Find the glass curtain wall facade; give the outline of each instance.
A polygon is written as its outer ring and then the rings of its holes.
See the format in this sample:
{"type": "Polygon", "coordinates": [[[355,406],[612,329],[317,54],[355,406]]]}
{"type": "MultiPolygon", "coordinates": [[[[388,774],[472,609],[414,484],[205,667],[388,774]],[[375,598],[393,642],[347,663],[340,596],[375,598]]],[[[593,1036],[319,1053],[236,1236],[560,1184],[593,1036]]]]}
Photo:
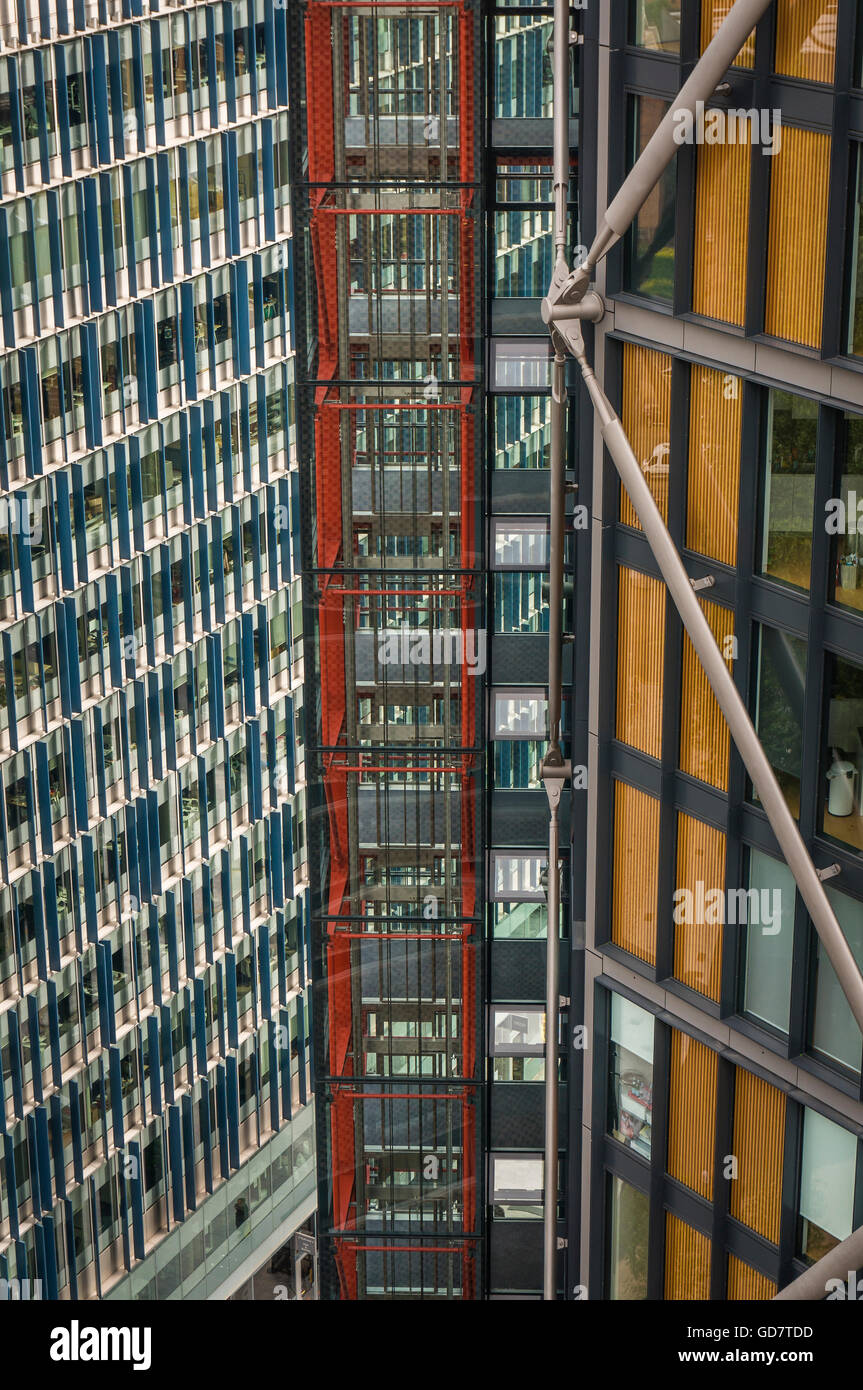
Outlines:
{"type": "MultiPolygon", "coordinates": [[[[570,1057],[583,1070],[590,1135],[580,1178],[589,1191],[579,1258],[570,1244],[568,1285],[587,1285],[591,1298],[766,1299],[863,1223],[861,1038],[664,585],[631,505],[607,459],[601,475],[582,452],[579,471],[592,482],[595,561],[591,611],[599,662],[591,669],[591,814],[597,861],[582,868],[588,885],[586,1006],[594,1052],[570,1057]]],[[[828,889],[840,924],[859,961],[863,892],[860,784],[863,743],[854,714],[863,691],[856,480],[863,426],[863,361],[859,339],[859,169],[863,138],[860,7],[854,3],[776,0],[726,76],[729,90],[710,101],[726,123],[735,108],[760,115],[735,141],[685,145],[602,271],[601,285],[616,310],[613,331],[597,331],[594,356],[691,579],[713,578],[702,605],[817,868],[837,867],[828,889]]],[[[585,105],[614,90],[608,137],[599,136],[613,194],[728,8],[717,0],[665,5],[633,2],[589,11],[585,105]]],[[[589,241],[605,202],[593,178],[581,185],[589,241]]]]}
{"type": "Polygon", "coordinates": [[[206,1296],[221,1287],[262,1236],[290,1226],[293,1211],[315,1191],[308,1029],[309,909],[293,284],[293,235],[286,11],[260,2],[140,5],[128,0],[25,1],[0,16],[0,776],[0,1278],[40,1280],[43,1298],[206,1296]]]}
{"type": "Polygon", "coordinates": [[[303,193],[307,290],[315,329],[301,409],[314,464],[307,474],[310,654],[317,690],[308,730],[316,784],[314,859],[319,887],[313,903],[322,1298],[475,1298],[482,1280],[482,915],[483,695],[487,659],[482,530],[478,237],[481,190],[479,12],[472,4],[343,5],[311,0],[304,17],[308,163],[303,193]]]}

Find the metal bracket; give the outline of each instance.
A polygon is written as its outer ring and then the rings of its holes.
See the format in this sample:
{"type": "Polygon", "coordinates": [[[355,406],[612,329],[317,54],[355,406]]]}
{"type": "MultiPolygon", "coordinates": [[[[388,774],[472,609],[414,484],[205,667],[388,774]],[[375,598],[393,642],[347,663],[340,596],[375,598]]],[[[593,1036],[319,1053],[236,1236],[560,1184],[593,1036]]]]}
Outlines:
{"type": "Polygon", "coordinates": [[[825,868],[816,870],[819,878],[822,882],[833,878],[837,876],[841,873],[841,866],[837,861],[825,868]]]}
{"type": "Polygon", "coordinates": [[[578,269],[570,270],[562,254],[556,262],[547,293],[541,303],[541,317],[564,346],[569,355],[577,357],[581,351],[582,337],[579,320],[598,322],[605,316],[606,310],[605,302],[596,290],[585,290],[583,284],[584,276],[578,269]]]}
{"type": "Polygon", "coordinates": [[[548,779],[543,778],[550,809],[556,811],[560,804],[562,792],[562,780],[554,779],[548,779]]]}
{"type": "Polygon", "coordinates": [[[697,579],[690,579],[690,583],[692,587],[693,591],[697,592],[709,588],[714,587],[715,583],[715,579],[713,575],[707,575],[697,579]]]}
{"type": "Polygon", "coordinates": [[[541,779],[565,780],[571,777],[572,766],[569,760],[563,760],[559,763],[550,762],[546,759],[541,763],[540,773],[541,779]]]}
{"type": "Polygon", "coordinates": [[[564,760],[558,764],[543,762],[540,771],[540,775],[546,790],[550,808],[555,809],[559,807],[562,793],[563,783],[571,778],[572,766],[570,760],[564,760]]]}
{"type": "Polygon", "coordinates": [[[548,324],[577,319],[587,319],[597,322],[606,314],[604,301],[597,291],[593,290],[579,298],[574,297],[581,285],[579,269],[568,269],[565,259],[561,258],[557,263],[546,295],[541,302],[541,315],[544,323],[548,324]]]}

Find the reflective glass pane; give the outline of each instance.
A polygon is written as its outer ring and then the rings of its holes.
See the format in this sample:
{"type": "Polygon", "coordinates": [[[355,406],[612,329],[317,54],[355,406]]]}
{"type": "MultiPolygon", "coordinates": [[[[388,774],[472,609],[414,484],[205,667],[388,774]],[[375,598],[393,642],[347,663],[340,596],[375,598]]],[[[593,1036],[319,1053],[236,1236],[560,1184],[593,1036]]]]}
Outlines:
{"type": "Polygon", "coordinates": [[[734,890],[734,900],[729,902],[726,912],[727,924],[745,925],[746,941],[745,974],[743,989],[743,1006],[745,1011],[783,1032],[787,1031],[789,1022],[794,920],[796,893],[793,875],[785,864],[753,849],[750,853],[749,890],[734,890]]]}
{"type": "MultiPolygon", "coordinates": [[[[673,160],[642,206],[626,239],[625,288],[635,293],[670,302],[673,296],[674,276],[674,237],[676,206],[676,164],[673,160]]],[[[630,97],[629,120],[629,168],[635,163],[666,113],[667,104],[659,98],[646,96],[630,97]]]]}
{"type": "Polygon", "coordinates": [[[817,1260],[852,1233],[856,1162],[858,1144],[855,1136],[808,1107],[804,1112],[799,1211],[800,1216],[799,1239],[800,1253],[811,1261],[817,1260]]]}
{"type": "MultiPolygon", "coordinates": [[[[812,1045],[814,1050],[858,1072],[861,1064],[861,1036],[835,972],[819,939],[816,944],[817,968],[812,1027],[812,1045]]],[[[828,886],[826,890],[843,932],[859,965],[863,969],[863,904],[828,886]]]]}
{"type": "Polygon", "coordinates": [[[637,46],[663,52],[678,53],[680,44],[681,0],[630,0],[631,41],[637,46]]]}
{"type": "Polygon", "coordinates": [[[835,656],[831,661],[825,697],[826,747],[822,763],[823,830],[825,834],[858,850],[863,850],[863,797],[860,792],[863,775],[863,667],[835,656]]]}
{"type": "Polygon", "coordinates": [[[755,672],[755,726],[791,810],[795,816],[799,815],[804,703],[807,663],[807,644],[803,639],[764,625],[757,625],[756,633],[755,672]]]}
{"type": "Polygon", "coordinates": [[[764,471],[760,565],[762,573],[799,589],[809,590],[814,506],[814,488],[818,411],[817,403],[784,391],[771,390],[769,398],[764,471]]]}
{"type": "Polygon", "coordinates": [[[608,1228],[607,1273],[608,1298],[612,1300],[639,1300],[647,1298],[647,1277],[649,1202],[648,1196],[620,1178],[609,1175],[608,1182],[609,1213],[608,1228]]]}
{"type": "Polygon", "coordinates": [[[612,993],[609,1060],[609,1133],[617,1140],[645,1157],[650,1157],[652,1120],[654,1025],[653,1016],[621,996],[612,993]]]}

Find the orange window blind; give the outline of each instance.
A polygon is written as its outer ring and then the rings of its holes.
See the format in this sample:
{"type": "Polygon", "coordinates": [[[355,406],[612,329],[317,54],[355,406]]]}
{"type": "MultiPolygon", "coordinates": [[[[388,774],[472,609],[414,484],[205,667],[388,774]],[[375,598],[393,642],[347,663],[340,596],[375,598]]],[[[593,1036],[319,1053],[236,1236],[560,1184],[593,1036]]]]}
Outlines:
{"type": "Polygon", "coordinates": [[[821,346],[831,138],[826,134],[783,124],[779,152],[772,157],[765,313],[765,332],[774,336],[817,348],[821,346]]]}
{"type": "Polygon", "coordinates": [[[743,327],[745,314],[751,158],[748,123],[746,143],[738,142],[699,146],[697,158],[693,283],[693,311],[706,316],[743,327]]]}
{"type": "MultiPolygon", "coordinates": [[[[701,52],[706,48],[730,10],[733,0],[702,0],[701,13],[701,52]]],[[[755,32],[753,31],[736,57],[734,66],[751,68],[754,64],[755,44],[755,32]]]]}
{"type": "MultiPolygon", "coordinates": [[[[671,357],[658,351],[627,343],[623,350],[623,387],[622,424],[663,517],[667,522],[670,454],[671,357]]],[[[641,529],[627,493],[621,485],[620,519],[623,524],[641,529]]]]}
{"type": "Polygon", "coordinates": [[[717,1002],[720,996],[721,956],[723,933],[722,912],[716,910],[716,898],[708,899],[707,894],[714,889],[724,892],[726,841],[724,833],[680,811],[678,817],[677,864],[676,888],[689,896],[677,896],[675,903],[674,948],[674,977],[694,990],[717,1002]]]}
{"type": "Polygon", "coordinates": [[[777,1285],[766,1276],[733,1255],[729,1254],[727,1272],[727,1299],[732,1300],[768,1300],[773,1298],[777,1291],[777,1285]]]}
{"type": "Polygon", "coordinates": [[[832,83],[834,74],[836,49],[836,0],[778,0],[776,28],[775,72],[813,82],[832,83]]]}
{"type": "Polygon", "coordinates": [[[655,964],[659,849],[659,800],[623,782],[616,782],[615,787],[612,940],[623,949],[649,964],[655,964]]]}
{"type": "Polygon", "coordinates": [[[735,566],[737,548],[742,406],[742,381],[733,375],[694,365],[691,370],[686,535],[686,546],[729,566],[735,566]]]}
{"type": "Polygon", "coordinates": [[[619,574],[616,737],[655,758],[660,758],[662,707],[665,606],[665,586],[661,581],[634,570],[620,567],[619,574]]]}
{"type": "MultiPolygon", "coordinates": [[[[680,755],[680,768],[684,772],[723,791],[727,786],[730,739],[727,724],[688,636],[683,634],[680,755]]],[[[730,670],[733,664],[733,613],[716,604],[702,600],[702,608],[730,670]]]]}
{"type": "Polygon", "coordinates": [[[708,1300],[710,1295],[710,1262],[711,1240],[668,1211],[666,1217],[665,1266],[665,1300],[708,1300]]]}
{"type": "Polygon", "coordinates": [[[738,1066],[736,1070],[734,1113],[733,1150],[737,1160],[737,1176],[731,1185],[731,1215],[775,1245],[779,1241],[786,1101],[780,1090],[738,1066]]]}
{"type": "Polygon", "coordinates": [[[712,1200],[718,1055],[700,1042],[675,1029],[672,1034],[669,1098],[669,1115],[667,1167],[670,1175],[707,1199],[712,1200]]]}

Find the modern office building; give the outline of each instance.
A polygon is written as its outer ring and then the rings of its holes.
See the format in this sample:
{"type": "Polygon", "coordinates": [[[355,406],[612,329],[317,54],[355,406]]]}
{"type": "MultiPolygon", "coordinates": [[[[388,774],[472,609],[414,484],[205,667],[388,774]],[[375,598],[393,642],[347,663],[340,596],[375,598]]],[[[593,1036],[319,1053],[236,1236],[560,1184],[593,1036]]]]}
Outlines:
{"type": "Polygon", "coordinates": [[[225,1297],[248,1282],[314,1211],[315,1189],[307,984],[310,916],[304,745],[304,650],[295,360],[302,327],[293,311],[293,113],[285,9],[260,2],[142,5],[139,0],[25,0],[0,10],[0,648],[0,1276],[5,1290],[53,1299],[225,1297]]]}
{"type": "MultiPolygon", "coordinates": [[[[587,886],[584,1014],[591,1046],[584,1054],[581,1190],[569,1194],[566,1294],[583,1284],[592,1298],[766,1299],[863,1224],[861,1034],[659,572],[656,557],[590,420],[591,445],[576,455],[581,500],[591,499],[592,561],[587,628],[576,636],[576,685],[589,672],[588,830],[581,863],[587,886]]],[[[684,143],[626,234],[596,270],[608,314],[589,336],[589,356],[614,405],[728,665],[856,961],[863,965],[863,727],[863,636],[856,501],[863,489],[863,358],[860,309],[863,242],[863,8],[852,0],[774,0],[702,111],[702,143],[684,143]]],[[[728,11],[728,0],[591,5],[584,15],[581,216],[590,242],[608,204],[728,11]]]]}

